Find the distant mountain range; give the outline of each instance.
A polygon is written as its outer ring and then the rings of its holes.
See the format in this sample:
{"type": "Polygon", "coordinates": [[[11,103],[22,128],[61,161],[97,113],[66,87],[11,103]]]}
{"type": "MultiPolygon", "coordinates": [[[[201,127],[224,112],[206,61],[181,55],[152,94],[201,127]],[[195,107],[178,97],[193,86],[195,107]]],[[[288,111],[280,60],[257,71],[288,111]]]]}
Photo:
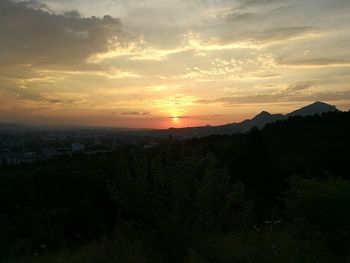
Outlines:
{"type": "Polygon", "coordinates": [[[154,132],[159,133],[165,135],[169,135],[183,137],[199,137],[213,135],[231,134],[233,133],[250,131],[249,130],[254,127],[263,128],[266,124],[280,120],[287,119],[288,117],[299,116],[310,116],[316,114],[321,114],[327,112],[339,111],[336,107],[322,102],[316,102],[309,105],[294,111],[288,114],[271,114],[268,112],[264,111],[257,115],[252,119],[245,120],[239,123],[235,123],[217,126],[202,126],[198,127],[178,128],[172,128],[165,130],[158,130],[154,132]]]}
{"type": "Polygon", "coordinates": [[[234,123],[217,126],[206,126],[182,128],[172,128],[164,130],[125,129],[110,128],[96,127],[55,126],[37,126],[21,125],[9,123],[0,123],[0,132],[24,132],[30,130],[102,130],[106,129],[121,134],[126,134],[138,136],[166,136],[170,135],[187,138],[214,135],[230,134],[240,132],[244,132],[248,131],[253,127],[263,128],[266,124],[280,120],[286,119],[293,116],[305,116],[317,114],[321,114],[325,112],[338,111],[337,107],[321,102],[316,102],[285,115],[281,114],[271,114],[265,111],[262,112],[251,119],[245,120],[239,123],[234,123]]]}

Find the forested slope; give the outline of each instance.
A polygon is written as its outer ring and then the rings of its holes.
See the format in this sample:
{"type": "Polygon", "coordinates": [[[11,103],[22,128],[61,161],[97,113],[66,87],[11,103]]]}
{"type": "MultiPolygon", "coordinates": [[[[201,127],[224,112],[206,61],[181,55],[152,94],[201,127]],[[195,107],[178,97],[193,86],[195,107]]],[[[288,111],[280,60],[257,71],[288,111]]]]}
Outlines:
{"type": "Polygon", "coordinates": [[[293,117],[268,125],[262,131],[254,128],[249,133],[227,136],[214,136],[182,141],[169,138],[153,149],[128,148],[118,152],[88,156],[80,155],[18,167],[2,167],[0,179],[0,262],[208,262],[350,262],[350,169],[349,162],[350,136],[350,112],[334,112],[310,117],[293,117]]]}

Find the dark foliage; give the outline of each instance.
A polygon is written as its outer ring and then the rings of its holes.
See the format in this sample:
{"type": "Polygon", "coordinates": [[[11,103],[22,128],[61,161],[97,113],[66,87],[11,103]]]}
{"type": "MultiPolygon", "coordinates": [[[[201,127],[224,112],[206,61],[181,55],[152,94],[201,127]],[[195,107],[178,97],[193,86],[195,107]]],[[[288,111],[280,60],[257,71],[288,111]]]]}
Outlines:
{"type": "Polygon", "coordinates": [[[90,156],[78,156],[13,168],[2,168],[0,179],[0,253],[4,262],[350,262],[350,169],[348,152],[350,148],[350,113],[334,112],[310,117],[293,117],[270,124],[261,130],[254,128],[249,133],[226,136],[213,136],[183,141],[170,139],[151,149],[129,149],[113,153],[90,156]]]}

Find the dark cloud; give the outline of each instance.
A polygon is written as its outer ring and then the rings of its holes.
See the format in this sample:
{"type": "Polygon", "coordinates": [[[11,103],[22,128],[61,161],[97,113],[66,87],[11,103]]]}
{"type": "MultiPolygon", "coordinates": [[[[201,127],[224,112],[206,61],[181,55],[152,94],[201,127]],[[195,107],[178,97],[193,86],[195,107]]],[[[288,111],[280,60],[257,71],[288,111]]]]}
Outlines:
{"type": "Polygon", "coordinates": [[[0,79],[0,83],[2,94],[0,94],[2,99],[9,100],[14,99],[18,101],[29,101],[42,103],[49,104],[75,104],[76,100],[69,98],[63,99],[51,94],[39,90],[34,88],[28,88],[24,86],[19,86],[8,83],[0,79]]]}
{"type": "MultiPolygon", "coordinates": [[[[221,39],[224,43],[230,43],[234,41],[248,41],[264,43],[274,42],[278,42],[292,39],[305,36],[306,35],[316,33],[314,34],[320,33],[320,29],[314,27],[306,26],[284,27],[278,27],[274,26],[268,29],[261,29],[257,30],[258,26],[251,26],[248,28],[244,27],[244,30],[236,31],[239,33],[235,34],[229,33],[221,39]]],[[[251,16],[247,14],[248,17],[251,16]]],[[[255,25],[254,23],[251,24],[255,25]]],[[[256,20],[259,21],[259,19],[256,20]]]]}
{"type": "Polygon", "coordinates": [[[51,13],[54,13],[47,5],[40,2],[38,1],[40,0],[26,0],[22,1],[18,0],[12,0],[12,2],[19,3],[23,4],[24,5],[29,8],[40,10],[47,11],[51,13]]]}
{"type": "Polygon", "coordinates": [[[295,83],[297,84],[293,84],[288,87],[288,91],[299,91],[308,89],[312,87],[313,85],[310,83],[295,83]]]}
{"type": "Polygon", "coordinates": [[[178,119],[188,119],[198,117],[196,116],[175,116],[177,117],[172,116],[168,118],[173,119],[175,118],[178,119]]]}
{"type": "Polygon", "coordinates": [[[143,112],[135,111],[132,111],[128,112],[122,112],[123,115],[127,115],[142,116],[151,115],[151,113],[149,112],[143,112]]]}
{"type": "Polygon", "coordinates": [[[268,78],[277,77],[281,75],[277,73],[269,73],[267,74],[260,74],[256,75],[256,77],[261,78],[268,78]]]}
{"type": "Polygon", "coordinates": [[[72,10],[70,11],[68,11],[64,13],[65,18],[66,17],[75,18],[79,18],[81,17],[78,11],[72,10]]]}
{"type": "Polygon", "coordinates": [[[276,25],[274,22],[282,17],[288,16],[290,13],[290,8],[287,6],[281,6],[283,7],[279,7],[266,10],[262,11],[261,10],[257,11],[236,10],[233,10],[233,12],[225,16],[226,21],[229,23],[237,24],[240,26],[259,26],[262,24],[267,24],[272,23],[272,25],[276,25]]]}
{"type": "Polygon", "coordinates": [[[239,13],[235,12],[226,16],[226,20],[229,22],[239,23],[248,22],[250,23],[253,22],[257,21],[261,16],[260,14],[252,13],[247,13],[249,12],[243,13],[239,13]]]}
{"type": "Polygon", "coordinates": [[[232,41],[239,40],[248,40],[262,42],[278,41],[287,40],[304,36],[302,35],[312,34],[316,35],[321,33],[321,28],[313,26],[309,23],[304,24],[291,22],[291,19],[295,19],[291,15],[295,10],[289,6],[281,6],[277,7],[263,9],[245,10],[234,10],[224,17],[227,24],[227,28],[235,28],[234,32],[230,31],[226,32],[227,39],[232,41]]]}
{"type": "Polygon", "coordinates": [[[261,32],[255,33],[253,36],[254,39],[261,41],[282,40],[300,36],[306,33],[318,32],[318,29],[313,27],[309,27],[305,26],[306,27],[285,27],[277,28],[261,32]]]}
{"type": "Polygon", "coordinates": [[[258,6],[282,3],[286,2],[288,0],[240,0],[238,5],[234,8],[237,9],[244,9],[249,7],[258,6]]]}
{"type": "Polygon", "coordinates": [[[307,59],[291,60],[281,59],[277,60],[277,63],[281,65],[298,66],[322,66],[341,65],[350,65],[350,60],[333,58],[311,58],[307,59]]]}
{"type": "Polygon", "coordinates": [[[0,0],[0,65],[13,65],[30,64],[34,66],[57,66],[61,65],[68,66],[78,65],[82,63],[92,54],[107,51],[110,39],[123,39],[121,20],[108,16],[100,19],[95,17],[87,18],[80,17],[79,13],[75,11],[67,12],[63,15],[57,15],[47,10],[45,5],[42,5],[35,1],[14,2],[7,0],[0,0]]]}
{"type": "Polygon", "coordinates": [[[241,96],[222,97],[218,98],[210,99],[204,99],[196,101],[196,103],[201,104],[221,104],[227,106],[245,104],[273,103],[284,102],[290,102],[319,101],[335,101],[350,100],[350,91],[326,91],[316,92],[311,94],[295,93],[290,92],[292,91],[284,90],[286,91],[273,94],[267,94],[269,93],[251,95],[241,96]]]}

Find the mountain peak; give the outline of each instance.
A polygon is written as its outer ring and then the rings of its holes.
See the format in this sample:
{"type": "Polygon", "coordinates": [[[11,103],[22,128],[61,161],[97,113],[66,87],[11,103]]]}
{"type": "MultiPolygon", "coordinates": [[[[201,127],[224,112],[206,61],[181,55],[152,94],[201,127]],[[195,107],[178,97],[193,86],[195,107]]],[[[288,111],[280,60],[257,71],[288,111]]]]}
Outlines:
{"type": "Polygon", "coordinates": [[[301,116],[305,116],[317,114],[321,114],[327,112],[331,112],[338,111],[338,109],[334,106],[323,102],[317,101],[313,103],[302,108],[292,112],[287,115],[288,116],[297,116],[297,115],[301,116]]]}
{"type": "Polygon", "coordinates": [[[270,113],[266,111],[262,111],[262,112],[255,116],[254,119],[267,118],[271,116],[271,114],[270,113]]]}
{"type": "Polygon", "coordinates": [[[266,111],[263,111],[259,114],[258,113],[258,117],[260,115],[265,116],[270,116],[271,114],[270,113],[266,111]]]}
{"type": "Polygon", "coordinates": [[[305,107],[312,106],[333,106],[324,102],[318,101],[317,101],[305,107]]]}

